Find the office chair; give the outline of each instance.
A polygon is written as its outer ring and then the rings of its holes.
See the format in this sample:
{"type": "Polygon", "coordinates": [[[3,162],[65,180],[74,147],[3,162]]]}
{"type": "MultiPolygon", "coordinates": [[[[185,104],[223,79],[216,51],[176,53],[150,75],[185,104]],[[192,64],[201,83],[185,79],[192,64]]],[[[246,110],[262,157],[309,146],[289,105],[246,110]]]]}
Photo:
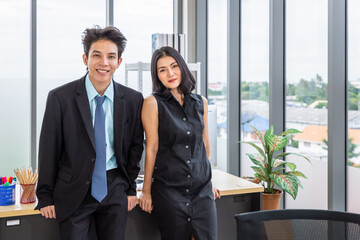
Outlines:
{"type": "Polygon", "coordinates": [[[237,239],[240,240],[311,240],[320,240],[324,239],[339,240],[360,240],[360,214],[341,212],[326,210],[288,209],[283,210],[277,210],[250,212],[234,215],[237,223],[237,239]]]}

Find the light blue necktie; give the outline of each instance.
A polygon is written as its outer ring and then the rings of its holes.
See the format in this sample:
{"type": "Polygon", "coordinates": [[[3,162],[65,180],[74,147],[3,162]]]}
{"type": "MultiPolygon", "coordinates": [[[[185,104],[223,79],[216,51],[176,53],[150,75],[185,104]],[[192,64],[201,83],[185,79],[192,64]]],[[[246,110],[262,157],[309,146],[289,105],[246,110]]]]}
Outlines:
{"type": "Polygon", "coordinates": [[[105,99],[105,96],[97,96],[95,97],[97,104],[95,112],[94,133],[95,138],[96,158],[94,170],[92,177],[91,194],[99,203],[106,197],[107,193],[106,165],[106,150],[105,127],[105,115],[103,110],[102,105],[105,99]]]}

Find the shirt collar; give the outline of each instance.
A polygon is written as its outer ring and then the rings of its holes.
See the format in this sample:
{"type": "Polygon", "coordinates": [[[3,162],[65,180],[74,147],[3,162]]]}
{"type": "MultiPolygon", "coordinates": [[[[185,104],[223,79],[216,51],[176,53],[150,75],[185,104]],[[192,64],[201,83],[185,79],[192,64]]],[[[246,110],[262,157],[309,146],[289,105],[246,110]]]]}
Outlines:
{"type": "MultiPolygon", "coordinates": [[[[161,98],[163,100],[169,101],[171,99],[176,101],[176,100],[173,96],[169,91],[166,91],[161,94],[157,93],[152,93],[155,94],[161,98]]],[[[185,94],[184,95],[184,102],[189,102],[190,100],[195,101],[199,101],[197,102],[203,101],[199,99],[196,94],[191,93],[187,93],[185,94]]]]}
{"type": "MultiPolygon", "coordinates": [[[[89,101],[89,102],[93,100],[95,97],[99,95],[98,93],[91,82],[89,78],[89,75],[87,75],[85,81],[85,85],[89,101]]],[[[111,81],[109,86],[107,88],[104,93],[104,97],[105,96],[113,102],[114,94],[114,88],[113,81],[111,81]]]]}

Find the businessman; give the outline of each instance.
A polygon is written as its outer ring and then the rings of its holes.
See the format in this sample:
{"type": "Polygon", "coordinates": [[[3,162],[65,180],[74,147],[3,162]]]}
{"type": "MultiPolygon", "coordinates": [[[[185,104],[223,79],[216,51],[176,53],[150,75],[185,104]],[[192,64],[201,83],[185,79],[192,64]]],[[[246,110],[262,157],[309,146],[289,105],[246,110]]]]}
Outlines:
{"type": "Polygon", "coordinates": [[[142,94],[115,82],[112,78],[114,73],[122,61],[121,56],[126,45],[126,37],[115,27],[85,29],[82,41],[84,49],[83,60],[88,70],[87,74],[81,78],[59,87],[49,92],[41,132],[39,144],[39,179],[37,189],[38,204],[36,209],[40,209],[42,215],[47,218],[56,218],[59,222],[61,239],[71,240],[86,239],[89,229],[91,218],[95,219],[95,223],[98,239],[124,239],[125,228],[127,219],[127,214],[137,203],[135,180],[139,171],[139,163],[143,149],[143,129],[141,123],[141,111],[143,99],[142,94]]]}

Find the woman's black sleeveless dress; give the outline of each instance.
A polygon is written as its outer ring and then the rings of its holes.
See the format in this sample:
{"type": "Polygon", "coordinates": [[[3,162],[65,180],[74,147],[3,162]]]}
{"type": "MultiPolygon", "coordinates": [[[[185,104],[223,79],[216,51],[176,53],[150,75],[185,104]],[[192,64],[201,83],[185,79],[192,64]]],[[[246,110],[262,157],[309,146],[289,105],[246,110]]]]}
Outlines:
{"type": "Polygon", "coordinates": [[[203,119],[204,107],[202,97],[196,94],[185,94],[183,107],[170,93],[164,95],[154,94],[157,101],[158,107],[159,129],[158,127],[159,143],[159,147],[154,168],[152,189],[153,211],[159,223],[162,239],[169,240],[188,240],[191,232],[196,239],[204,240],[202,239],[210,240],[217,239],[217,225],[216,208],[212,191],[211,176],[211,165],[206,155],[206,151],[203,140],[203,132],[204,124],[203,119]]]}

